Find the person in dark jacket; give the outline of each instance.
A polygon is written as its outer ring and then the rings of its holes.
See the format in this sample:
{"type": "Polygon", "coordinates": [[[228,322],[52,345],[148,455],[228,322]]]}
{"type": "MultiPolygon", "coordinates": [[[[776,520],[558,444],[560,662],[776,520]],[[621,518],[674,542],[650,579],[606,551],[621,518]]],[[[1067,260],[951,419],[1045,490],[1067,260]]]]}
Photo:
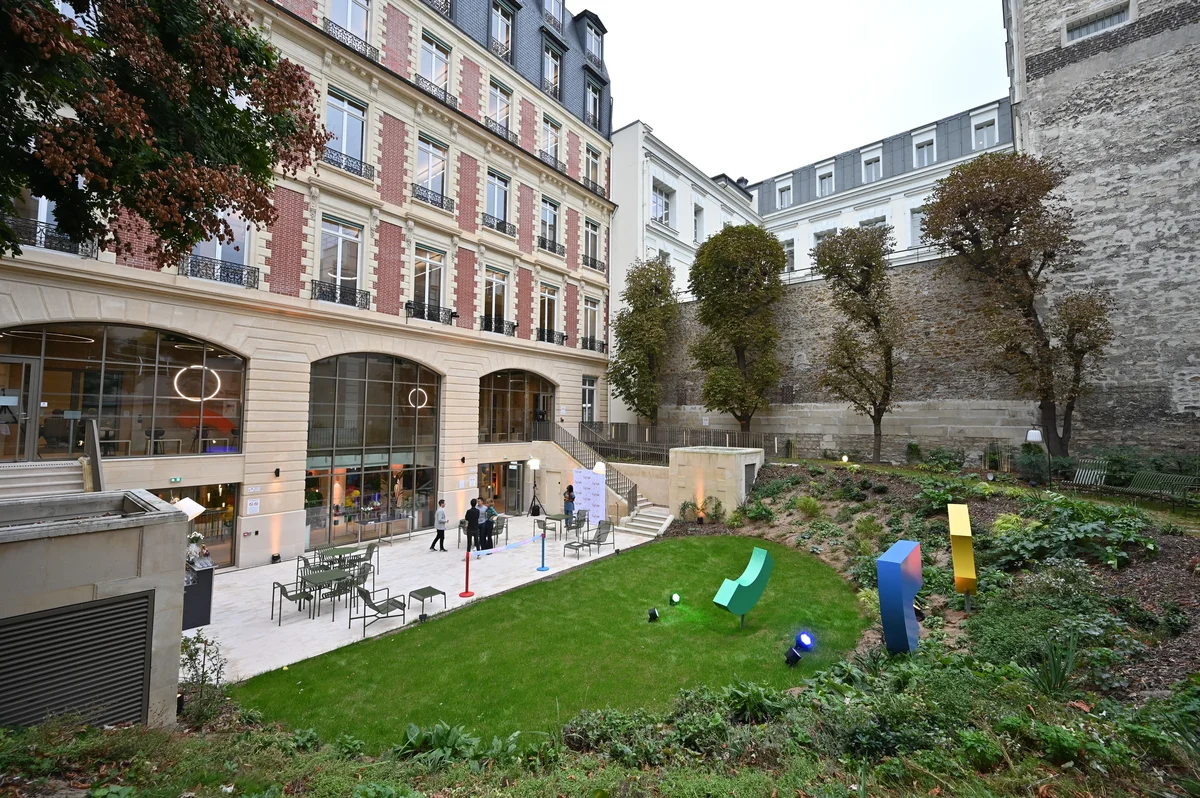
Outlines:
{"type": "Polygon", "coordinates": [[[479,500],[472,498],[470,504],[470,509],[466,512],[465,519],[467,523],[466,531],[468,544],[467,547],[469,553],[474,542],[477,550],[480,548],[480,511],[477,506],[479,500]]]}

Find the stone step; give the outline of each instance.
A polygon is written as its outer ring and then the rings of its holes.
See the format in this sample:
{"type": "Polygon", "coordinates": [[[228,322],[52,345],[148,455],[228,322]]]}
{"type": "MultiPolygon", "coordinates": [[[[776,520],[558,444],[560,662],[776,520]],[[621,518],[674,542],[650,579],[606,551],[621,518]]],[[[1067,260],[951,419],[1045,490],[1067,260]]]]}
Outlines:
{"type": "Polygon", "coordinates": [[[0,498],[18,498],[80,493],[84,492],[84,478],[82,466],[75,460],[67,461],[39,461],[27,463],[10,463],[0,464],[0,498]]]}

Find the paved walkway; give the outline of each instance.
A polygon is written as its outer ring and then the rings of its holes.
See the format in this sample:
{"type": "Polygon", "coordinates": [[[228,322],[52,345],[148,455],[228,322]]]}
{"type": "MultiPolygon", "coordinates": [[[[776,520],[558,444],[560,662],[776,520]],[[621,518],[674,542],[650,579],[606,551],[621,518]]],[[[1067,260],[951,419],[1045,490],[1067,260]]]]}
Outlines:
{"type": "MultiPolygon", "coordinates": [[[[295,581],[296,561],[292,561],[238,570],[221,570],[215,574],[212,623],[204,630],[218,639],[228,660],[226,680],[237,681],[339,648],[362,639],[362,620],[347,628],[349,614],[344,603],[337,607],[336,622],[331,620],[328,601],[322,605],[320,618],[309,619],[307,611],[298,612],[293,604],[285,602],[282,626],[269,617],[273,582],[289,584],[295,581]]],[[[457,529],[447,530],[447,553],[428,551],[433,533],[415,535],[411,541],[398,537],[392,546],[382,542],[375,589],[389,588],[390,595],[407,597],[408,592],[429,585],[445,591],[448,610],[613,554],[614,549],[606,545],[602,554],[582,552],[577,561],[574,552],[563,553],[563,540],[546,539],[546,572],[537,572],[541,556],[541,539],[494,554],[471,558],[471,589],[476,595],[468,600],[457,596],[463,589],[465,548],[456,548],[457,529]]],[[[518,517],[509,520],[509,545],[533,539],[534,518],[518,517]]],[[[368,637],[395,631],[403,625],[398,617],[378,621],[366,628],[368,637]]],[[[617,533],[616,548],[628,548],[648,542],[650,538],[617,533]]],[[[431,615],[444,611],[441,596],[425,601],[426,612],[431,615]]],[[[418,600],[405,616],[408,623],[416,623],[421,609],[418,600]]]]}

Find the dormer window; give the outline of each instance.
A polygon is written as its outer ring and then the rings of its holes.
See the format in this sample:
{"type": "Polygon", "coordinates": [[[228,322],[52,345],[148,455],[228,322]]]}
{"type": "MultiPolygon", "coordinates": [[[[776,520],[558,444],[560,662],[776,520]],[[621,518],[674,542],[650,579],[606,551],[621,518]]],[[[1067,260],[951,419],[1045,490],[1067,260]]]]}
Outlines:
{"type": "Polygon", "coordinates": [[[598,62],[602,62],[603,58],[603,41],[602,34],[590,21],[586,26],[586,47],[588,55],[598,62]]]}

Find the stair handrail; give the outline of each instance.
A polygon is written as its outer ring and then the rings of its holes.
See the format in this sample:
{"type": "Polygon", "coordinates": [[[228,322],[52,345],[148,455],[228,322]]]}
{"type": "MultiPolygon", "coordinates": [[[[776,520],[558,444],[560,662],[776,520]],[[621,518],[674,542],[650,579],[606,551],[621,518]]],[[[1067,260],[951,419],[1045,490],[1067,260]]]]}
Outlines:
{"type": "MultiPolygon", "coordinates": [[[[604,462],[595,451],[556,422],[534,422],[534,436],[536,440],[553,442],[566,451],[585,468],[592,469],[598,461],[604,462]]],[[[635,482],[615,468],[611,464],[606,462],[606,486],[620,496],[627,502],[629,514],[631,515],[637,510],[637,486],[635,482]]]]}
{"type": "MultiPolygon", "coordinates": [[[[85,420],[84,439],[84,453],[87,459],[86,467],[90,472],[90,486],[92,491],[101,492],[105,490],[103,475],[100,442],[97,420],[90,418],[85,420]]],[[[85,480],[85,485],[89,481],[85,480]]]]}

